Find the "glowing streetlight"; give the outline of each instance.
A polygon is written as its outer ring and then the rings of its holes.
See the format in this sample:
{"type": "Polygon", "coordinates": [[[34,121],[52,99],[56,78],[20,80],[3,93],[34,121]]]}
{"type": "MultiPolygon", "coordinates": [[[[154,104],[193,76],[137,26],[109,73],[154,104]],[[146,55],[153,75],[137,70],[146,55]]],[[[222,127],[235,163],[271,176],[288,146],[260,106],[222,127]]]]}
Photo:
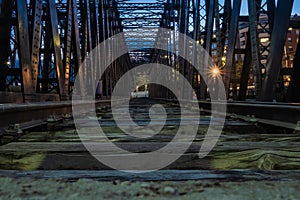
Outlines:
{"type": "Polygon", "coordinates": [[[215,78],[216,77],[220,76],[221,73],[219,68],[218,67],[215,67],[211,68],[210,72],[211,76],[215,78]]]}
{"type": "Polygon", "coordinates": [[[219,79],[220,80],[222,73],[221,69],[218,66],[214,65],[216,66],[212,66],[209,71],[209,75],[211,80],[212,85],[211,85],[212,87],[210,89],[210,93],[213,95],[218,95],[219,88],[218,83],[219,79]]]}

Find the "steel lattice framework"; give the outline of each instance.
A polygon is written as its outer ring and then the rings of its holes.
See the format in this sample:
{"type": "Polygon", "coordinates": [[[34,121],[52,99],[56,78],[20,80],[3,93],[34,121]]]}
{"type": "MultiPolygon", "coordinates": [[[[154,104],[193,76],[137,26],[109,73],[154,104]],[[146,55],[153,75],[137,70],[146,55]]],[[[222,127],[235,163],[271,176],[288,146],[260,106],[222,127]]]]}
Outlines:
{"type": "MultiPolygon", "coordinates": [[[[75,78],[77,74],[81,79],[93,79],[100,71],[90,69],[78,74],[78,70],[89,52],[106,39],[118,33],[124,32],[125,41],[119,41],[127,44],[130,53],[117,60],[112,65],[102,78],[103,98],[109,97],[116,82],[124,73],[134,66],[146,62],[159,62],[172,66],[176,73],[169,77],[170,81],[175,78],[177,72],[182,74],[193,84],[198,98],[203,99],[207,97],[206,85],[187,60],[183,60],[168,52],[152,49],[159,36],[158,28],[163,27],[178,31],[187,35],[202,45],[212,56],[216,64],[223,72],[224,83],[229,94],[236,99],[245,100],[248,88],[248,84],[251,72],[254,77],[255,95],[258,100],[271,101],[276,98],[276,90],[275,86],[281,78],[281,66],[286,39],[289,28],[300,29],[299,20],[291,20],[293,0],[258,0],[247,0],[249,16],[240,15],[242,0],[199,0],[163,0],[146,3],[134,1],[100,0],[0,0],[0,89],[2,98],[12,102],[21,95],[21,102],[52,100],[65,100],[70,98],[75,78]],[[247,37],[245,48],[241,48],[239,30],[242,24],[247,27],[247,37]],[[241,74],[237,76],[237,60],[242,62],[241,74]],[[264,33],[264,38],[270,42],[262,42],[259,35],[264,33]]],[[[300,102],[300,43],[298,43],[295,55],[290,86],[285,94],[288,101],[300,102]]],[[[173,51],[181,51],[191,59],[195,59],[194,54],[173,44],[174,37],[170,38],[168,48],[173,51]]],[[[168,98],[173,98],[171,93],[160,88],[155,88],[157,96],[168,98]]],[[[107,47],[108,51],[114,52],[114,47],[107,47]]],[[[102,53],[98,51],[100,60],[102,53]]]]}

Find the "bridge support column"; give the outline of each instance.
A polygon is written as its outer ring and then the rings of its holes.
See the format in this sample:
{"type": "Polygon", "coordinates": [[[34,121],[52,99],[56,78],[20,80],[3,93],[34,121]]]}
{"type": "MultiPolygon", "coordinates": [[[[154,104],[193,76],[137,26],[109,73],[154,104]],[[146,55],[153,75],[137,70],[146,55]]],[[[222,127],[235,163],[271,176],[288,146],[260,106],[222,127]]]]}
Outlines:
{"type": "Polygon", "coordinates": [[[268,62],[266,70],[266,76],[262,87],[261,100],[266,101],[272,101],[275,97],[275,89],[274,87],[278,78],[280,70],[282,66],[281,61],[282,63],[282,55],[284,47],[286,40],[286,35],[288,30],[290,18],[294,0],[278,0],[277,7],[275,13],[274,29],[273,30],[270,47],[270,52],[268,58],[268,62]]]}
{"type": "Polygon", "coordinates": [[[27,1],[25,0],[17,0],[16,2],[17,18],[18,27],[17,25],[18,32],[19,50],[19,56],[22,73],[22,84],[23,96],[23,100],[25,101],[29,100],[27,98],[31,99],[34,94],[36,93],[36,89],[34,74],[35,72],[31,63],[30,52],[30,45],[28,27],[27,5],[27,1]]]}
{"type": "Polygon", "coordinates": [[[12,23],[12,19],[11,21],[12,16],[13,2],[12,0],[0,0],[0,48],[0,91],[4,91],[6,88],[6,80],[8,68],[7,63],[8,63],[9,53],[8,49],[10,49],[9,44],[10,46],[10,34],[12,23]]]}
{"type": "Polygon", "coordinates": [[[294,59],[293,72],[292,79],[290,85],[288,89],[288,101],[291,102],[300,102],[300,34],[299,36],[299,41],[297,45],[297,48],[296,53],[294,59]]]}
{"type": "Polygon", "coordinates": [[[241,0],[234,0],[232,13],[231,16],[229,32],[228,41],[228,46],[227,50],[226,63],[224,71],[224,79],[225,87],[227,95],[229,94],[230,88],[231,77],[232,71],[235,66],[235,56],[234,52],[235,50],[238,26],[239,17],[241,6],[241,0]]]}

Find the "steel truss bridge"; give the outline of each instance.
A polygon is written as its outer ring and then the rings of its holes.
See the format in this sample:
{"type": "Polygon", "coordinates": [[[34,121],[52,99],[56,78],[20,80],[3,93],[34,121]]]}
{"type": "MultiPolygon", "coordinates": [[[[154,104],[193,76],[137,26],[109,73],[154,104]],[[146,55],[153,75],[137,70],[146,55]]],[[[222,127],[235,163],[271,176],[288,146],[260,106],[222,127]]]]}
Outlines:
{"type": "MultiPolygon", "coordinates": [[[[26,102],[52,100],[69,100],[72,93],[75,77],[80,75],[82,79],[88,79],[101,71],[97,70],[88,70],[78,74],[83,61],[97,45],[114,35],[123,32],[126,40],[115,42],[126,44],[129,52],[112,63],[102,78],[102,98],[109,98],[116,82],[122,75],[135,66],[145,63],[156,62],[166,64],[171,66],[185,76],[193,86],[199,99],[205,99],[207,95],[207,89],[205,84],[190,64],[181,58],[175,58],[170,52],[153,49],[154,44],[160,36],[158,31],[160,27],[171,29],[189,36],[200,44],[212,55],[216,65],[221,69],[224,83],[230,97],[240,100],[246,100],[250,73],[254,76],[255,96],[256,100],[271,101],[276,98],[276,90],[275,86],[282,77],[282,61],[287,32],[291,28],[300,29],[300,21],[291,19],[293,0],[261,0],[247,0],[249,16],[240,15],[242,0],[207,0],[161,0],[142,3],[135,1],[109,0],[0,0],[0,80],[1,102],[26,102]],[[245,48],[240,48],[237,44],[240,37],[238,31],[242,22],[248,28],[245,48]],[[237,76],[236,57],[242,57],[241,75],[237,76]],[[261,42],[259,35],[262,31],[270,43],[261,42]],[[268,17],[266,21],[260,20],[263,15],[268,17]]],[[[300,102],[300,43],[298,43],[291,75],[291,81],[287,91],[283,91],[287,102],[300,102]]],[[[174,98],[169,92],[157,87],[156,96],[164,98],[174,98]]],[[[177,46],[172,46],[171,37],[168,47],[176,50],[177,46]]],[[[108,51],[114,53],[113,47],[108,47],[108,51]]],[[[98,58],[101,59],[101,51],[98,58]]]]}

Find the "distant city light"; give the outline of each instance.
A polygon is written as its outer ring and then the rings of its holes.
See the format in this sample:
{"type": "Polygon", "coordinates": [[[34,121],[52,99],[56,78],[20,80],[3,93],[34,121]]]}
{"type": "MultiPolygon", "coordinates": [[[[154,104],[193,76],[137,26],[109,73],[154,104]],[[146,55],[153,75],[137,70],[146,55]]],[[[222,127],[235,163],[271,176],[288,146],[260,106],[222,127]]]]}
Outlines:
{"type": "Polygon", "coordinates": [[[269,42],[269,38],[262,38],[260,39],[261,43],[264,43],[269,42]]]}
{"type": "Polygon", "coordinates": [[[210,73],[213,78],[218,77],[222,74],[221,73],[220,69],[216,66],[214,67],[212,67],[210,71],[210,73]]]}
{"type": "Polygon", "coordinates": [[[199,44],[203,45],[204,43],[204,39],[200,39],[202,40],[197,40],[197,44],[199,44]]]}

